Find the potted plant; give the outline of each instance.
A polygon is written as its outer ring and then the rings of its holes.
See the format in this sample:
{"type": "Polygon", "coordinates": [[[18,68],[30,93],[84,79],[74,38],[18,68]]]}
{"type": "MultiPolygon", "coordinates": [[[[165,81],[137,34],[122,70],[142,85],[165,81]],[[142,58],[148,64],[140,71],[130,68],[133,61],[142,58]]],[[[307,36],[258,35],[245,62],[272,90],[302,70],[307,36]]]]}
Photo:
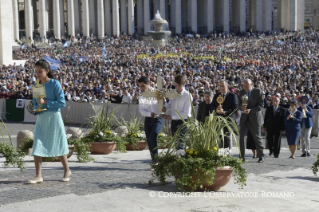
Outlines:
{"type": "Polygon", "coordinates": [[[319,167],[319,154],[317,154],[317,161],[313,163],[315,164],[312,165],[312,170],[314,175],[317,176],[318,171],[319,167]]]}
{"type": "Polygon", "coordinates": [[[166,136],[166,135],[161,132],[161,133],[158,134],[157,142],[158,144],[158,149],[166,149],[168,145],[169,141],[171,138],[166,136]]]}
{"type": "Polygon", "coordinates": [[[122,117],[119,123],[119,124],[126,126],[127,130],[128,133],[122,137],[122,138],[126,144],[126,150],[143,150],[146,148],[147,144],[144,137],[142,136],[141,131],[143,125],[142,121],[138,118],[134,116],[131,116],[129,121],[127,123],[122,117]]]}
{"type": "MultiPolygon", "coordinates": [[[[158,178],[161,183],[166,184],[166,177],[171,176],[175,176],[175,182],[178,188],[183,190],[185,189],[193,191],[196,190],[212,190],[217,191],[230,180],[233,170],[236,174],[235,181],[241,189],[245,184],[247,177],[246,171],[242,166],[242,160],[236,157],[230,156],[228,150],[219,149],[219,143],[222,142],[225,135],[223,129],[226,127],[231,134],[237,134],[238,132],[237,126],[234,120],[229,121],[228,119],[221,116],[217,116],[214,112],[207,117],[204,124],[202,124],[196,120],[195,112],[192,105],[192,118],[190,118],[179,127],[176,133],[168,143],[168,147],[167,151],[163,151],[154,159],[158,163],[156,166],[152,166],[153,169],[151,182],[158,178]],[[176,144],[182,137],[185,142],[185,150],[176,150],[176,144]],[[181,135],[181,130],[185,127],[187,127],[186,134],[181,135]]],[[[236,142],[238,143],[238,139],[235,135],[236,142]]],[[[180,114],[176,111],[181,118],[180,114]]]]}
{"type": "MultiPolygon", "coordinates": [[[[111,111],[112,112],[108,115],[105,114],[105,108],[103,107],[100,115],[96,109],[95,109],[93,105],[92,106],[95,112],[95,114],[89,121],[88,128],[92,130],[88,133],[88,135],[81,139],[86,143],[90,143],[91,147],[91,153],[94,154],[108,154],[112,152],[116,147],[118,143],[123,142],[121,138],[115,135],[117,134],[111,132],[111,127],[116,124],[117,120],[116,116],[115,115],[115,109],[111,111]]],[[[119,145],[122,146],[124,145],[119,145]]]]}

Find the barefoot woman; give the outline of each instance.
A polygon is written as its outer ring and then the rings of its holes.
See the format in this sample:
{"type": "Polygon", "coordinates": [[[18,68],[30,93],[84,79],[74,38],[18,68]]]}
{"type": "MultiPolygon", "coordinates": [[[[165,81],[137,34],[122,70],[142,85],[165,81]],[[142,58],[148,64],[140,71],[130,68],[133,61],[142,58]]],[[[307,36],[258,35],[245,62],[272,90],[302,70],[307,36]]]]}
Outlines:
{"type": "Polygon", "coordinates": [[[40,83],[45,87],[46,97],[44,98],[33,99],[33,108],[35,109],[40,105],[48,110],[38,113],[34,133],[34,137],[33,150],[32,154],[34,157],[36,172],[36,176],[33,180],[29,180],[28,183],[39,183],[43,182],[41,170],[42,162],[42,157],[58,157],[62,163],[64,168],[64,174],[62,180],[65,182],[70,180],[70,175],[71,173],[69,169],[67,160],[68,148],[67,140],[63,122],[59,109],[65,107],[65,103],[64,94],[60,84],[57,80],[54,80],[51,72],[49,63],[44,60],[40,60],[35,63],[36,76],[40,81],[40,83]]]}

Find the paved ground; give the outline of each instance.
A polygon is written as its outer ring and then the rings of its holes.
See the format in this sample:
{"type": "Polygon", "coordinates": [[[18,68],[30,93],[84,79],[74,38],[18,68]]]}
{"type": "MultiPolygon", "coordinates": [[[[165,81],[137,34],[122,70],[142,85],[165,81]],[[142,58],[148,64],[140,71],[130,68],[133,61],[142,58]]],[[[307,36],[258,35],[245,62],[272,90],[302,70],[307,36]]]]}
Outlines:
{"type": "MultiPolygon", "coordinates": [[[[149,155],[148,150],[123,153],[114,152],[108,155],[94,155],[95,162],[85,164],[77,163],[75,154],[69,161],[72,172],[71,181],[67,183],[60,182],[63,174],[62,165],[56,162],[43,163],[43,173],[44,183],[35,185],[27,185],[26,181],[33,178],[35,173],[32,157],[26,156],[26,170],[21,172],[15,168],[0,169],[0,211],[133,211],[269,211],[287,211],[289,206],[289,211],[317,210],[319,206],[319,178],[313,176],[310,167],[315,160],[314,156],[306,158],[299,157],[302,151],[298,151],[296,159],[289,159],[289,152],[284,138],[280,158],[267,157],[264,164],[256,164],[257,159],[252,159],[251,151],[247,150],[247,159],[244,166],[249,174],[247,185],[243,190],[239,190],[237,186],[231,182],[218,193],[196,193],[186,194],[182,197],[167,197],[172,194],[176,195],[177,190],[171,178],[169,185],[163,186],[158,183],[148,185],[151,176],[149,155]],[[284,193],[290,197],[273,197],[284,193]],[[240,197],[226,197],[230,195],[248,195],[240,197]]],[[[33,129],[33,125],[27,124],[7,123],[7,127],[12,135],[23,129],[33,129]]],[[[319,143],[317,137],[312,137],[312,153],[319,153],[319,143]]],[[[232,154],[238,156],[238,149],[233,147],[232,154]]],[[[5,160],[0,157],[0,164],[5,160]]]]}

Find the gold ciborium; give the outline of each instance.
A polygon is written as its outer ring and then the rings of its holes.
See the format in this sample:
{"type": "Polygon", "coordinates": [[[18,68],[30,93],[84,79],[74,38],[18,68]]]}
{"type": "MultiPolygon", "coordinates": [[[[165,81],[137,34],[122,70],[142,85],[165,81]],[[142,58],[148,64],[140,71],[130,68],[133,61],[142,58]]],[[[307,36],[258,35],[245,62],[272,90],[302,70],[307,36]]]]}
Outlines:
{"type": "MultiPolygon", "coordinates": [[[[45,90],[45,86],[41,85],[38,78],[36,84],[33,88],[32,86],[33,97],[37,99],[40,98],[45,98],[46,96],[45,90]]],[[[41,105],[38,105],[36,109],[32,110],[35,112],[40,112],[48,110],[45,107],[44,109],[42,103],[41,105]]]]}
{"type": "MultiPolygon", "coordinates": [[[[221,95],[217,97],[217,104],[218,102],[220,107],[223,103],[224,101],[224,99],[221,95]]],[[[216,111],[219,113],[223,113],[223,111],[224,113],[223,108],[219,109],[216,111]]]]}

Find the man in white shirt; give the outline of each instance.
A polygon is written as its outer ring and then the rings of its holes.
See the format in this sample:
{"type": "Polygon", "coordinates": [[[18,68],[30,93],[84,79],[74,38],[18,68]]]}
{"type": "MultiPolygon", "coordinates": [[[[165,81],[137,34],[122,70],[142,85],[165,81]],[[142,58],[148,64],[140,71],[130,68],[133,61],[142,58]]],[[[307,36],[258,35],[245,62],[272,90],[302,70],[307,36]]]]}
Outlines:
{"type": "MultiPolygon", "coordinates": [[[[164,108],[165,112],[167,108],[171,110],[171,115],[166,115],[166,119],[168,120],[172,120],[171,125],[171,129],[172,135],[173,137],[176,131],[177,131],[178,127],[184,123],[184,121],[187,121],[188,117],[191,117],[191,108],[192,96],[188,94],[190,92],[186,91],[184,87],[186,82],[185,76],[181,75],[177,75],[174,80],[174,84],[176,89],[176,92],[181,95],[174,99],[173,98],[168,101],[170,102],[166,104],[164,108]],[[181,117],[175,112],[178,111],[181,116],[181,117]]],[[[177,144],[177,149],[184,149],[184,141],[180,140],[180,144],[177,144]]],[[[186,128],[182,129],[181,134],[185,134],[186,128]]]]}
{"type": "Polygon", "coordinates": [[[125,104],[130,104],[132,101],[132,96],[129,94],[127,86],[125,89],[124,87],[124,94],[122,98],[122,102],[120,103],[125,104]]]}
{"type": "MultiPolygon", "coordinates": [[[[146,97],[140,96],[139,99],[139,109],[141,114],[145,117],[144,124],[144,129],[151,156],[153,162],[155,154],[156,155],[158,155],[157,142],[158,135],[160,132],[162,128],[164,122],[164,118],[161,117],[155,118],[155,114],[159,114],[158,104],[158,100],[152,100],[144,98],[146,97]]],[[[142,92],[154,89],[150,86],[150,82],[148,78],[144,76],[143,76],[138,80],[138,84],[142,92]]]]}

